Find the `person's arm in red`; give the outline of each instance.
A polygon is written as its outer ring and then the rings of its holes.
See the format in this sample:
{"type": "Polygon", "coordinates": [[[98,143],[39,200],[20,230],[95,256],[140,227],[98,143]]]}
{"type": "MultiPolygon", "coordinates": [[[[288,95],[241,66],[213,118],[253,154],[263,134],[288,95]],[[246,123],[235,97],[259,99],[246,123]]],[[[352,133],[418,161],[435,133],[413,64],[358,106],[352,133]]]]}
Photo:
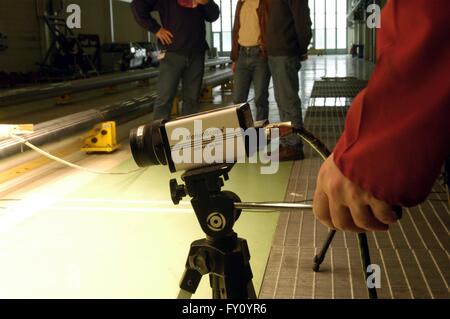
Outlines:
{"type": "MultiPolygon", "coordinates": [[[[416,0],[412,1],[390,0],[383,11],[378,38],[378,52],[376,68],[367,88],[357,96],[349,111],[344,132],[334,150],[333,164],[325,163],[329,167],[336,165],[340,172],[334,172],[335,177],[341,172],[347,179],[353,189],[353,194],[341,194],[335,198],[348,198],[336,204],[327,193],[340,191],[333,188],[326,171],[319,175],[316,210],[316,215],[329,226],[333,226],[333,207],[339,207],[340,211],[347,211],[355,220],[351,205],[352,198],[362,206],[365,197],[367,203],[377,200],[383,204],[413,206],[426,199],[439,173],[443,163],[450,153],[450,51],[448,15],[450,11],[450,2],[446,0],[416,0]],[[329,185],[326,190],[323,185],[329,185]]],[[[386,225],[392,222],[391,218],[379,219],[372,206],[372,212],[367,212],[386,225]]],[[[362,227],[356,223],[358,227],[367,230],[371,227],[362,227]]],[[[379,224],[375,229],[385,229],[379,224]]],[[[358,212],[363,217],[364,212],[358,212]]]]}
{"type": "Polygon", "coordinates": [[[377,64],[373,75],[366,90],[359,95],[352,106],[347,119],[345,131],[334,151],[335,162],[346,177],[376,197],[391,204],[399,204],[407,206],[415,205],[425,200],[431,189],[450,150],[450,59],[449,22],[450,2],[446,0],[425,0],[403,1],[388,1],[382,16],[382,25],[379,35],[379,52],[377,64]]]}

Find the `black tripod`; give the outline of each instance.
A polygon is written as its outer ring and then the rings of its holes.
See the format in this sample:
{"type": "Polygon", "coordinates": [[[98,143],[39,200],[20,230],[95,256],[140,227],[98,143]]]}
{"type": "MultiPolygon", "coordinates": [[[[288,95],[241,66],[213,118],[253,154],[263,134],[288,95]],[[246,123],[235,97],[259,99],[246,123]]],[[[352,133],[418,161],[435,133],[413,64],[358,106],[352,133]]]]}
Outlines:
{"type": "Polygon", "coordinates": [[[232,228],[242,212],[235,207],[235,203],[241,201],[235,193],[220,190],[224,185],[224,180],[228,180],[228,174],[233,165],[221,165],[187,171],[182,176],[185,185],[179,185],[175,179],[170,181],[171,193],[174,204],[178,204],[182,198],[188,195],[192,198],[191,202],[202,229],[207,235],[205,239],[194,241],[191,245],[184,274],[180,283],[181,290],[178,299],[190,298],[196,291],[203,275],[209,274],[213,297],[215,299],[256,299],[256,295],[252,280],[253,276],[250,265],[250,255],[246,240],[239,238],[232,228]]]}
{"type": "MultiPolygon", "coordinates": [[[[312,134],[303,128],[297,128],[295,132],[305,141],[315,149],[324,160],[332,154],[325,145],[312,134]]],[[[362,264],[363,272],[365,275],[366,280],[370,277],[371,273],[368,273],[368,268],[371,264],[370,252],[369,250],[368,241],[366,233],[360,233],[358,236],[358,240],[359,248],[362,260],[362,264]]],[[[320,266],[324,260],[327,252],[336,234],[336,230],[330,230],[330,231],[319,253],[313,258],[313,266],[312,268],[314,272],[319,272],[320,266]]],[[[377,292],[375,287],[368,287],[369,299],[377,299],[377,292]]],[[[402,208],[398,206],[393,206],[393,209],[399,219],[402,217],[402,208]]]]}
{"type": "MultiPolygon", "coordinates": [[[[234,165],[218,165],[188,171],[181,176],[186,185],[179,185],[175,179],[170,180],[171,195],[173,201],[176,206],[184,196],[188,195],[192,198],[191,202],[202,229],[207,235],[206,239],[198,240],[192,243],[186,264],[186,268],[180,284],[181,291],[178,298],[190,298],[196,291],[203,275],[209,274],[214,299],[255,299],[256,295],[252,280],[253,276],[249,262],[250,255],[246,240],[239,238],[232,228],[239,217],[242,209],[249,209],[256,208],[264,210],[303,209],[312,209],[312,205],[279,203],[259,203],[241,203],[240,199],[235,193],[220,190],[224,185],[224,180],[228,180],[228,174],[234,165]]],[[[294,132],[299,135],[309,144],[325,159],[331,154],[323,143],[303,128],[297,128],[294,132]]],[[[367,280],[370,275],[367,270],[371,262],[367,237],[365,233],[358,234],[359,246],[363,264],[363,271],[367,280]]],[[[318,272],[336,233],[336,230],[331,230],[319,254],[314,257],[313,271],[318,272]]],[[[372,300],[377,298],[376,288],[368,288],[369,296],[372,300]]],[[[402,216],[402,208],[398,206],[392,207],[400,219],[402,216]]]]}
{"type": "MultiPolygon", "coordinates": [[[[306,142],[325,160],[332,154],[325,145],[311,133],[302,127],[294,128],[294,133],[298,134],[302,139],[306,142]]],[[[359,248],[362,260],[362,264],[363,272],[365,275],[366,280],[370,277],[371,273],[368,273],[368,268],[371,264],[370,252],[369,250],[368,241],[366,233],[360,233],[358,236],[358,240],[359,248]]],[[[324,260],[327,252],[336,234],[336,230],[330,230],[328,235],[319,253],[313,258],[313,266],[312,268],[314,272],[319,272],[320,267],[324,260]]],[[[369,299],[377,299],[377,292],[375,287],[372,288],[368,286],[369,299]]],[[[399,220],[402,216],[402,208],[399,206],[393,206],[393,209],[399,220]]]]}
{"type": "MultiPolygon", "coordinates": [[[[369,248],[366,232],[358,234],[358,239],[359,247],[361,255],[363,267],[363,271],[365,275],[367,280],[370,275],[368,272],[368,268],[371,263],[369,248]]],[[[328,235],[326,239],[320,252],[314,257],[313,272],[319,272],[320,266],[324,260],[327,252],[333,240],[337,230],[331,230],[328,235]]],[[[369,299],[377,299],[377,292],[375,287],[368,287],[369,299]]],[[[394,206],[393,209],[397,215],[399,219],[402,217],[402,208],[398,206],[394,206]]]]}

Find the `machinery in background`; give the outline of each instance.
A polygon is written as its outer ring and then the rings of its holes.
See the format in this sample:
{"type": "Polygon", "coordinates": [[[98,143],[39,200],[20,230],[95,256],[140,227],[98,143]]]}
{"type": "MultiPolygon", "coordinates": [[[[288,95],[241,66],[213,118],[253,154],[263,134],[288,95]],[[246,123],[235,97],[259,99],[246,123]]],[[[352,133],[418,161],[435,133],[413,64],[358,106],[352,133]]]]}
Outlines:
{"type": "Polygon", "coordinates": [[[128,43],[110,43],[102,45],[101,56],[102,63],[101,68],[102,72],[106,72],[127,71],[133,69],[150,67],[159,65],[157,57],[159,53],[157,46],[151,43],[142,43],[130,42],[128,43]]]}
{"type": "MultiPolygon", "coordinates": [[[[97,72],[100,71],[101,61],[101,43],[99,35],[95,34],[78,34],[77,38],[86,55],[87,55],[96,69],[95,73],[99,74],[97,72]]],[[[90,64],[86,66],[88,70],[91,64],[87,63],[90,64]]],[[[87,62],[89,61],[84,61],[87,62]]]]}
{"type": "Polygon", "coordinates": [[[40,65],[39,73],[41,77],[52,79],[61,79],[83,77],[98,73],[100,62],[100,40],[98,35],[89,35],[83,34],[75,35],[73,31],[67,25],[62,13],[63,9],[62,1],[49,1],[47,10],[42,17],[48,30],[51,42],[46,54],[40,65]]]}
{"type": "MultiPolygon", "coordinates": [[[[101,73],[124,72],[129,70],[159,65],[158,59],[159,51],[157,45],[149,42],[113,43],[101,45],[100,37],[96,34],[77,34],[67,25],[64,2],[60,0],[45,0],[45,4],[38,13],[44,22],[49,41],[49,47],[43,59],[37,63],[39,67],[37,71],[25,73],[14,72],[10,73],[0,71],[0,88],[14,88],[24,85],[75,80],[100,75],[101,73]]],[[[6,50],[8,46],[6,34],[0,33],[0,52],[6,50]]]]}
{"type": "Polygon", "coordinates": [[[161,51],[158,46],[157,44],[150,42],[139,42],[138,45],[139,45],[145,49],[146,49],[147,59],[147,64],[152,67],[155,67],[159,66],[159,62],[158,55],[159,57],[161,51]]]}
{"type": "Polygon", "coordinates": [[[77,65],[74,61],[82,61],[84,60],[75,56],[57,54],[47,60],[52,64],[41,65],[39,72],[21,73],[14,72],[8,73],[0,71],[0,88],[14,88],[21,85],[53,82],[71,80],[79,78],[86,78],[93,74],[119,72],[124,72],[135,69],[142,69],[150,67],[156,67],[159,65],[158,56],[160,51],[156,45],[152,43],[111,43],[100,46],[100,41],[98,35],[81,34],[77,36],[78,42],[82,45],[84,52],[88,52],[90,57],[90,61],[95,64],[96,69],[95,73],[89,72],[77,71],[78,66],[89,70],[89,64],[82,63],[77,65]]]}

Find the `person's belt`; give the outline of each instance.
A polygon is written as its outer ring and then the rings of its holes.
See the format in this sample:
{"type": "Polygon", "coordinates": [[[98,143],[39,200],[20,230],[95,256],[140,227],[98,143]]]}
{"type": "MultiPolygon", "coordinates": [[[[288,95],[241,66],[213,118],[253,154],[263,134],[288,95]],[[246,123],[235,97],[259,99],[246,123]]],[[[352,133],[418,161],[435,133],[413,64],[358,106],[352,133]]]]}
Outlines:
{"type": "Polygon", "coordinates": [[[248,46],[241,46],[240,44],[240,50],[246,52],[244,53],[249,53],[253,51],[260,50],[260,45],[250,46],[246,47],[248,46]]]}

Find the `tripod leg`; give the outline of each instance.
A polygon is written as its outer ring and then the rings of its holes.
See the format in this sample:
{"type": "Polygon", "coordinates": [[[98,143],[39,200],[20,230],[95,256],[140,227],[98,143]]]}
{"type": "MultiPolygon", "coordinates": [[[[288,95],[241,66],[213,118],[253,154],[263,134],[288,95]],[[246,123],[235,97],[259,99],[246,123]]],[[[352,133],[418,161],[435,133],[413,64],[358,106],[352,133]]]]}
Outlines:
{"type": "Polygon", "coordinates": [[[320,252],[314,258],[313,262],[314,262],[313,266],[313,270],[314,272],[318,272],[320,270],[320,266],[324,260],[327,252],[331,244],[336,233],[336,230],[331,230],[329,233],[327,238],[320,252]]]}
{"type": "Polygon", "coordinates": [[[202,277],[202,275],[196,270],[189,268],[187,268],[184,273],[182,279],[180,283],[180,291],[178,296],[177,299],[190,299],[197,289],[199,284],[202,277]]]}
{"type": "MultiPolygon", "coordinates": [[[[370,275],[366,272],[370,264],[371,266],[371,261],[368,243],[367,236],[365,233],[360,233],[362,234],[358,234],[358,238],[360,251],[363,264],[363,271],[365,275],[366,280],[366,284],[367,284],[367,280],[369,276],[370,275]]],[[[377,292],[375,287],[372,288],[368,287],[369,298],[372,299],[377,299],[377,292]]]]}
{"type": "Polygon", "coordinates": [[[253,276],[250,264],[250,254],[246,240],[242,239],[234,239],[238,241],[233,244],[233,251],[223,252],[215,258],[213,264],[216,266],[210,276],[210,283],[213,294],[213,299],[256,299],[256,294],[252,280],[253,276]]]}
{"type": "Polygon", "coordinates": [[[210,282],[214,299],[257,299],[255,290],[253,284],[252,280],[248,281],[245,277],[239,276],[232,278],[224,278],[214,274],[210,274],[210,282]]]}
{"type": "Polygon", "coordinates": [[[226,299],[225,288],[223,282],[219,276],[212,274],[210,274],[210,285],[212,289],[212,298],[215,299],[226,299]]]}
{"type": "Polygon", "coordinates": [[[256,292],[252,281],[250,281],[248,285],[248,298],[251,299],[257,299],[256,292]]]}

